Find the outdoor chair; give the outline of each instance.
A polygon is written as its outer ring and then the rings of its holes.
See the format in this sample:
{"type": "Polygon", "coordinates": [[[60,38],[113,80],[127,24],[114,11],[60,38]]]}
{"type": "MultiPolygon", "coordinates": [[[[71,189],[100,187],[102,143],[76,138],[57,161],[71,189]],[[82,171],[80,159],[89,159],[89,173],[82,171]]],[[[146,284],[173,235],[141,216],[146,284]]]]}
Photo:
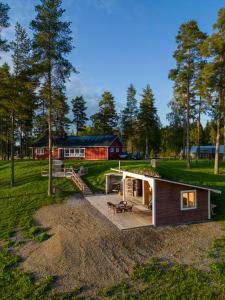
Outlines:
{"type": "Polygon", "coordinates": [[[125,208],[120,207],[115,205],[114,208],[114,213],[122,213],[124,209],[125,208]]]}
{"type": "Polygon", "coordinates": [[[133,205],[129,206],[126,206],[124,210],[126,212],[132,212],[133,210],[133,205]]]}
{"type": "Polygon", "coordinates": [[[108,209],[112,209],[115,213],[115,210],[116,206],[112,203],[111,202],[107,202],[108,209]]]}

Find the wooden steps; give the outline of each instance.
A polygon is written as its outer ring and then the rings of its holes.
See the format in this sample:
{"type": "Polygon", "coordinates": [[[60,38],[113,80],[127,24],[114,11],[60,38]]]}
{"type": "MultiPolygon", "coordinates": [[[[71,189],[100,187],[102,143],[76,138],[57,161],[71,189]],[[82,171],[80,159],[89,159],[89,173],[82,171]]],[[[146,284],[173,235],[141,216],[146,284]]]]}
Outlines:
{"type": "Polygon", "coordinates": [[[71,180],[77,187],[80,191],[86,195],[91,195],[92,193],[92,191],[90,189],[78,174],[71,168],[70,169],[66,169],[64,173],[65,173],[65,177],[71,180]]]}

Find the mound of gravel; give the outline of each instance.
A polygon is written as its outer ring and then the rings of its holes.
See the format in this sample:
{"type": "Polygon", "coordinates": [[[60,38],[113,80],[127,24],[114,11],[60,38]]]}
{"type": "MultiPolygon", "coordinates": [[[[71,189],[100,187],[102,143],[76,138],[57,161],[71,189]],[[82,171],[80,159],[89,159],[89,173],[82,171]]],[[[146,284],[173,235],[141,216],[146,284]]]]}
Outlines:
{"type": "Polygon", "coordinates": [[[164,227],[157,229],[150,227],[121,231],[103,216],[85,200],[77,195],[65,204],[46,206],[37,211],[34,217],[34,223],[45,228],[50,228],[48,232],[51,236],[49,239],[41,243],[33,241],[29,241],[19,248],[17,254],[23,257],[23,261],[20,266],[24,271],[32,273],[37,279],[47,275],[54,275],[58,278],[57,283],[57,287],[58,291],[67,291],[74,288],[78,284],[84,287],[88,290],[98,289],[119,282],[130,274],[135,264],[145,262],[148,257],[152,255],[179,262],[193,264],[201,267],[209,263],[203,257],[203,253],[209,246],[212,240],[222,234],[219,225],[215,223],[198,224],[185,226],[173,227],[164,227]]]}

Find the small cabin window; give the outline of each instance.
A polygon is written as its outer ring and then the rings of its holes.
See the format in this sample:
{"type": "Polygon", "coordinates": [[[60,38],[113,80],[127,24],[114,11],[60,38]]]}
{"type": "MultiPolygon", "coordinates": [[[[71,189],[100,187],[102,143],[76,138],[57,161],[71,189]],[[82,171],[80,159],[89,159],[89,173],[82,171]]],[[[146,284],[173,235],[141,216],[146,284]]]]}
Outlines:
{"type": "Polygon", "coordinates": [[[110,152],[113,153],[114,152],[114,148],[110,148],[110,152]]]}
{"type": "Polygon", "coordinates": [[[181,210],[192,209],[198,208],[197,207],[196,194],[196,190],[191,191],[191,190],[187,191],[182,191],[181,194],[181,210]]]}
{"type": "Polygon", "coordinates": [[[36,154],[39,155],[44,155],[44,150],[46,149],[42,148],[37,148],[36,150],[36,154]]]}
{"type": "Polygon", "coordinates": [[[116,148],[116,152],[118,153],[119,152],[119,148],[116,148]]]}

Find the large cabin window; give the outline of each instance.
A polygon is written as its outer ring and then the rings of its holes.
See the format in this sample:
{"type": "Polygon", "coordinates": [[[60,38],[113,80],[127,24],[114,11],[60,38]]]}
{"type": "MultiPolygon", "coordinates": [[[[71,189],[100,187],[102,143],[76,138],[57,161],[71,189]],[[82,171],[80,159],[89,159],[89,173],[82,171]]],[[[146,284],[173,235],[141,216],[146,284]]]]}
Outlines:
{"type": "Polygon", "coordinates": [[[39,155],[44,155],[45,152],[43,151],[46,149],[42,148],[37,148],[36,150],[36,154],[39,155]]]}
{"type": "Polygon", "coordinates": [[[81,157],[80,158],[85,156],[85,149],[83,148],[68,148],[64,149],[64,157],[79,157],[77,158],[81,157]]]}
{"type": "Polygon", "coordinates": [[[181,194],[181,210],[193,209],[197,208],[196,191],[197,190],[191,191],[191,190],[189,191],[182,191],[181,194]]]}

